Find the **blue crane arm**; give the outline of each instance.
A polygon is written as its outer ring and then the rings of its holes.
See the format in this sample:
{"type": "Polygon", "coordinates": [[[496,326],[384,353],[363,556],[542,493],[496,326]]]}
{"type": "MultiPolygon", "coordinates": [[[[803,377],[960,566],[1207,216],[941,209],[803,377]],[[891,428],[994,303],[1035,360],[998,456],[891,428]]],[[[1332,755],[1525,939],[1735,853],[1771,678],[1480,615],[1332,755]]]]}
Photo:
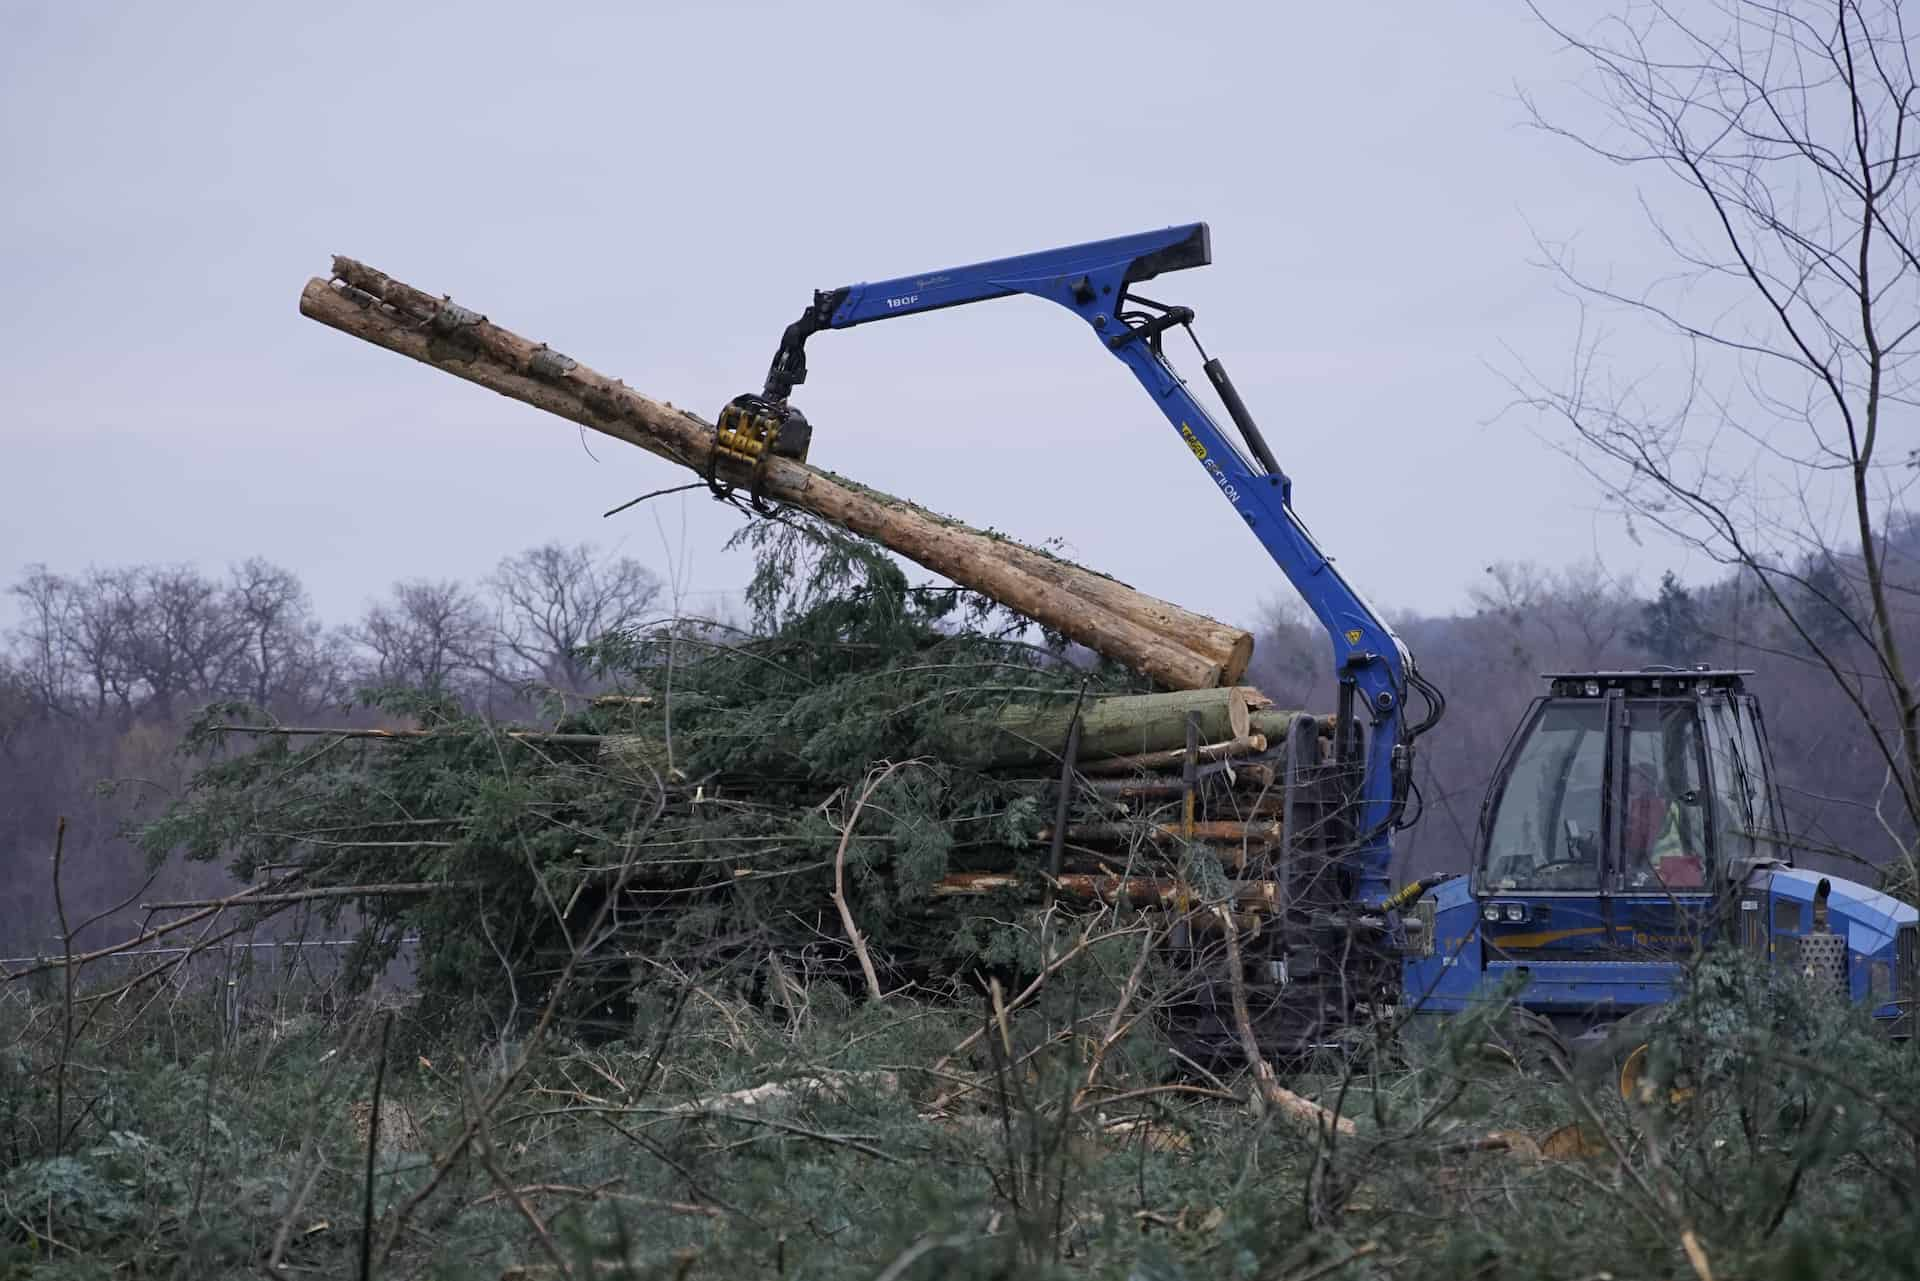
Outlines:
{"type": "Polygon", "coordinates": [[[1211,260],[1208,227],[1198,223],[815,293],[810,311],[788,329],[768,378],[767,395],[782,400],[805,376],[804,341],[810,333],[1024,293],[1062,305],[1079,316],[1143,386],[1211,480],[1239,513],[1331,637],[1345,714],[1363,712],[1370,720],[1353,858],[1354,896],[1362,905],[1377,906],[1388,897],[1391,884],[1391,834],[1404,808],[1411,775],[1412,736],[1404,707],[1411,684],[1422,688],[1410,654],[1389,625],[1339,571],[1292,509],[1291,482],[1277,464],[1216,359],[1207,361],[1207,371],[1255,458],[1251,461],[1220,428],[1165,357],[1160,339],[1167,328],[1191,322],[1192,311],[1131,297],[1129,287],[1167,271],[1206,265],[1211,260]]]}

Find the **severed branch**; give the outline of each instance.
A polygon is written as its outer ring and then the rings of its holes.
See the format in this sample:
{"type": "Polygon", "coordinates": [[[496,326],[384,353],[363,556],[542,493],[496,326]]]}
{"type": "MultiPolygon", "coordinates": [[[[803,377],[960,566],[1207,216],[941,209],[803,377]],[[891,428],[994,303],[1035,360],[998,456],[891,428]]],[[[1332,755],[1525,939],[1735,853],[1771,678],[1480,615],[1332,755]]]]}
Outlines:
{"type": "MultiPolygon", "coordinates": [[[[1185,748],[1170,749],[1084,762],[1079,768],[1082,774],[1093,776],[1142,773],[1182,765],[1187,755],[1185,748]]],[[[1196,760],[1210,762],[1221,761],[1234,757],[1257,754],[1267,750],[1268,741],[1264,735],[1255,733],[1216,743],[1201,745],[1196,749],[1196,760]]]]}
{"type": "MultiPolygon", "coordinates": [[[[205,727],[208,733],[236,733],[263,736],[406,740],[472,737],[468,734],[449,733],[443,730],[266,726],[218,724],[205,727]]],[[[616,736],[585,733],[555,733],[531,731],[499,731],[496,737],[525,742],[566,746],[597,746],[616,736]]]]}
{"type": "Polygon", "coordinates": [[[725,1217],[726,1211],[714,1206],[658,1199],[616,1190],[609,1184],[591,1187],[559,1183],[536,1183],[505,1189],[496,1189],[475,1199],[474,1206],[513,1198],[523,1201],[529,1197],[543,1195],[572,1197],[592,1201],[615,1201],[635,1204],[677,1215],[717,1218],[725,1217]]]}
{"type": "Polygon", "coordinates": [[[1261,1055],[1249,1012],[1244,965],[1238,937],[1238,928],[1231,913],[1220,907],[1215,913],[1223,920],[1233,1020],[1259,1096],[1293,1121],[1350,1136],[1358,1131],[1352,1118],[1341,1116],[1306,1098],[1279,1085],[1273,1069],[1261,1055]]]}
{"type": "Polygon", "coordinates": [[[884,768],[870,773],[861,793],[851,810],[837,848],[834,863],[834,888],[830,896],[837,910],[847,937],[855,952],[867,984],[870,999],[876,1003],[884,999],[877,972],[864,939],[852,915],[845,893],[845,863],[847,850],[860,815],[875,791],[900,768],[919,763],[915,761],[887,763],[884,768]]]}
{"type": "MultiPolygon", "coordinates": [[[[468,881],[443,881],[378,884],[317,888],[274,894],[256,895],[247,899],[244,905],[261,904],[283,905],[299,902],[343,898],[426,895],[446,890],[470,888],[479,883],[468,881]]],[[[209,900],[184,900],[143,904],[143,909],[149,911],[179,910],[193,908],[215,908],[233,904],[233,898],[209,900]]]]}
{"type": "Polygon", "coordinates": [[[297,870],[284,877],[247,888],[221,899],[197,901],[198,910],[189,915],[144,931],[130,939],[85,953],[43,960],[7,976],[9,981],[55,968],[83,966],[97,960],[132,950],[167,934],[207,919],[230,907],[242,907],[274,899],[262,896],[261,891],[271,890],[298,880],[304,873],[297,870]]]}
{"type": "MultiPolygon", "coordinates": [[[[1153,926],[1137,925],[1114,928],[1103,933],[1095,933],[1099,917],[1087,924],[1074,944],[1040,971],[1016,996],[1001,1007],[1002,1013],[1009,1013],[1021,1007],[1036,996],[1050,978],[1094,945],[1111,939],[1153,932],[1153,926]]],[[[973,1048],[985,1035],[988,1026],[984,1024],[964,1038],[932,1065],[929,1071],[938,1075],[957,1057],[973,1048]]],[[[939,1113],[962,1089],[956,1086],[937,1097],[928,1110],[939,1113]]]]}
{"type": "Polygon", "coordinates": [[[1134,1024],[1138,1017],[1128,1018],[1127,1013],[1142,982],[1156,941],[1156,934],[1150,931],[1142,936],[1140,949],[1135,962],[1123,984],[1116,1003],[1101,1037],[1092,1053],[1083,1084],[1075,1093],[1069,1108],[1070,1113],[1079,1111],[1088,1095],[1095,1089],[1108,1052],[1134,1024]]]}
{"type": "Polygon", "coordinates": [[[856,1088],[871,1094],[897,1095],[900,1087],[898,1073],[887,1070],[864,1071],[826,1071],[782,1081],[770,1082],[689,1101],[666,1109],[666,1114],[701,1114],[721,1112],[740,1107],[756,1107],[787,1100],[802,1094],[828,1094],[844,1096],[856,1088]]]}

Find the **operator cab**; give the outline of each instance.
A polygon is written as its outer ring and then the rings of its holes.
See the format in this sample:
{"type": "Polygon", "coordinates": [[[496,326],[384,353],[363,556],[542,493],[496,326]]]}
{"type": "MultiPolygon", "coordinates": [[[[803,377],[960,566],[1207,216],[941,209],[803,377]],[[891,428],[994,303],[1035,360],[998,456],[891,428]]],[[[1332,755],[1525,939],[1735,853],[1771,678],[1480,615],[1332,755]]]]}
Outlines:
{"type": "Polygon", "coordinates": [[[1493,955],[1548,959],[1617,960],[1686,948],[1697,935],[1706,899],[1762,862],[1786,862],[1784,832],[1757,700],[1744,689],[1746,671],[1655,667],[1639,670],[1548,674],[1549,693],[1536,700],[1504,755],[1483,810],[1473,892],[1484,903],[1482,935],[1493,955]]]}
{"type": "Polygon", "coordinates": [[[1872,889],[1793,868],[1760,709],[1738,670],[1660,668],[1551,674],[1505,750],[1483,806],[1472,877],[1441,881],[1409,913],[1402,1005],[1411,1014],[1440,1016],[1470,1010],[1505,991],[1563,1033],[1585,1034],[1673,999],[1697,950],[1718,942],[1802,976],[1870,1011],[1894,1036],[1914,1036],[1920,979],[1920,926],[1913,907],[1872,889]]]}

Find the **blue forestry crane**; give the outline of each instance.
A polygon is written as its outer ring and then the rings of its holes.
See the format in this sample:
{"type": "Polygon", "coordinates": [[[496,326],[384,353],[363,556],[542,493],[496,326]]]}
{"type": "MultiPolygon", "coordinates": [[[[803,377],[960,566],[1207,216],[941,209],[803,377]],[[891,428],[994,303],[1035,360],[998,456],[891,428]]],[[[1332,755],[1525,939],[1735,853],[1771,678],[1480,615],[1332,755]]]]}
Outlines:
{"type": "Polygon", "coordinates": [[[752,458],[758,441],[772,439],[774,453],[803,457],[812,432],[786,398],[807,376],[805,343],[812,334],[1020,294],[1046,299],[1076,314],[1141,383],[1193,457],[1274,559],[1332,637],[1344,719],[1368,718],[1367,754],[1356,820],[1361,832],[1353,853],[1358,901],[1378,905],[1391,890],[1392,830],[1403,817],[1411,781],[1414,739],[1437,719],[1443,703],[1419,674],[1405,645],[1316,542],[1292,507],[1292,482],[1280,466],[1218,358],[1204,358],[1203,369],[1243,438],[1246,453],[1227,436],[1165,357],[1163,338],[1175,326],[1192,333],[1193,310],[1159,303],[1135,293],[1133,287],[1167,272],[1206,265],[1212,260],[1208,226],[1194,224],[818,292],[810,308],[784,332],[762,395],[738,397],[723,410],[719,426],[723,451],[752,458]],[[1428,699],[1428,715],[1417,724],[1408,720],[1405,706],[1410,689],[1428,699]]]}
{"type": "MultiPolygon", "coordinates": [[[[736,397],[718,417],[716,451],[750,463],[771,454],[805,459],[812,429],[788,396],[807,377],[806,342],[812,334],[1025,293],[1075,313],[1145,389],[1190,454],[1263,545],[1330,636],[1339,693],[1332,753],[1302,717],[1283,749],[1287,793],[1280,919],[1258,941],[1254,1021],[1268,1052],[1283,1055],[1327,1042],[1360,1019],[1463,1011],[1517,971],[1521,1004],[1564,1028],[1590,1029],[1669,1000],[1685,959],[1704,939],[1727,938],[1848,993],[1898,1033],[1912,1035],[1920,976],[1914,908],[1873,890],[1792,869],[1757,704],[1736,672],[1701,669],[1555,674],[1512,740],[1483,805],[1473,873],[1392,886],[1393,832],[1409,823],[1415,741],[1439,720],[1445,703],[1391,627],[1342,574],[1294,511],[1292,485],[1218,358],[1209,358],[1192,332],[1194,311],[1137,293],[1144,281],[1211,262],[1209,227],[1198,223],[822,291],[783,334],[761,393],[736,397]],[[1232,441],[1166,358],[1164,337],[1184,328],[1241,442],[1232,441]],[[1417,721],[1407,707],[1412,693],[1424,702],[1417,721]]],[[[1189,1021],[1196,1045],[1231,1038],[1204,998],[1189,1021]]]]}

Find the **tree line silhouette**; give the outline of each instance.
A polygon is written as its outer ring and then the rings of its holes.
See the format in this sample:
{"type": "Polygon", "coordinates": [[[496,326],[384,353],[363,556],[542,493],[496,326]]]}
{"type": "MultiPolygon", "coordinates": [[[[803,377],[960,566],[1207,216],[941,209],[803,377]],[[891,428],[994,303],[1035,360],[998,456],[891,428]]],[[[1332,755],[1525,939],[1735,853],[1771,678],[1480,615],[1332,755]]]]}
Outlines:
{"type": "MultiPolygon", "coordinates": [[[[68,912],[77,919],[93,915],[138,891],[148,874],[143,858],[121,835],[185,786],[195,764],[175,748],[190,717],[210,702],[245,701],[284,721],[366,726],[377,722],[360,704],[359,690],[398,686],[437,690],[502,719],[533,719],[545,703],[587,693],[594,683],[579,647],[602,634],[655,621],[661,581],[632,558],[599,555],[592,546],[547,544],[507,557],[480,584],[421,578],[398,581],[350,624],[323,621],[295,571],[250,557],[217,576],[192,566],[137,564],[68,572],[32,565],[8,588],[14,619],[0,654],[0,872],[10,885],[0,917],[0,952],[14,957],[46,951],[57,934],[48,856],[56,817],[69,817],[63,880],[68,912]]],[[[195,865],[164,868],[153,890],[213,891],[228,886],[222,868],[195,865]]],[[[76,944],[81,947],[138,914],[137,902],[93,925],[76,944]]]]}

